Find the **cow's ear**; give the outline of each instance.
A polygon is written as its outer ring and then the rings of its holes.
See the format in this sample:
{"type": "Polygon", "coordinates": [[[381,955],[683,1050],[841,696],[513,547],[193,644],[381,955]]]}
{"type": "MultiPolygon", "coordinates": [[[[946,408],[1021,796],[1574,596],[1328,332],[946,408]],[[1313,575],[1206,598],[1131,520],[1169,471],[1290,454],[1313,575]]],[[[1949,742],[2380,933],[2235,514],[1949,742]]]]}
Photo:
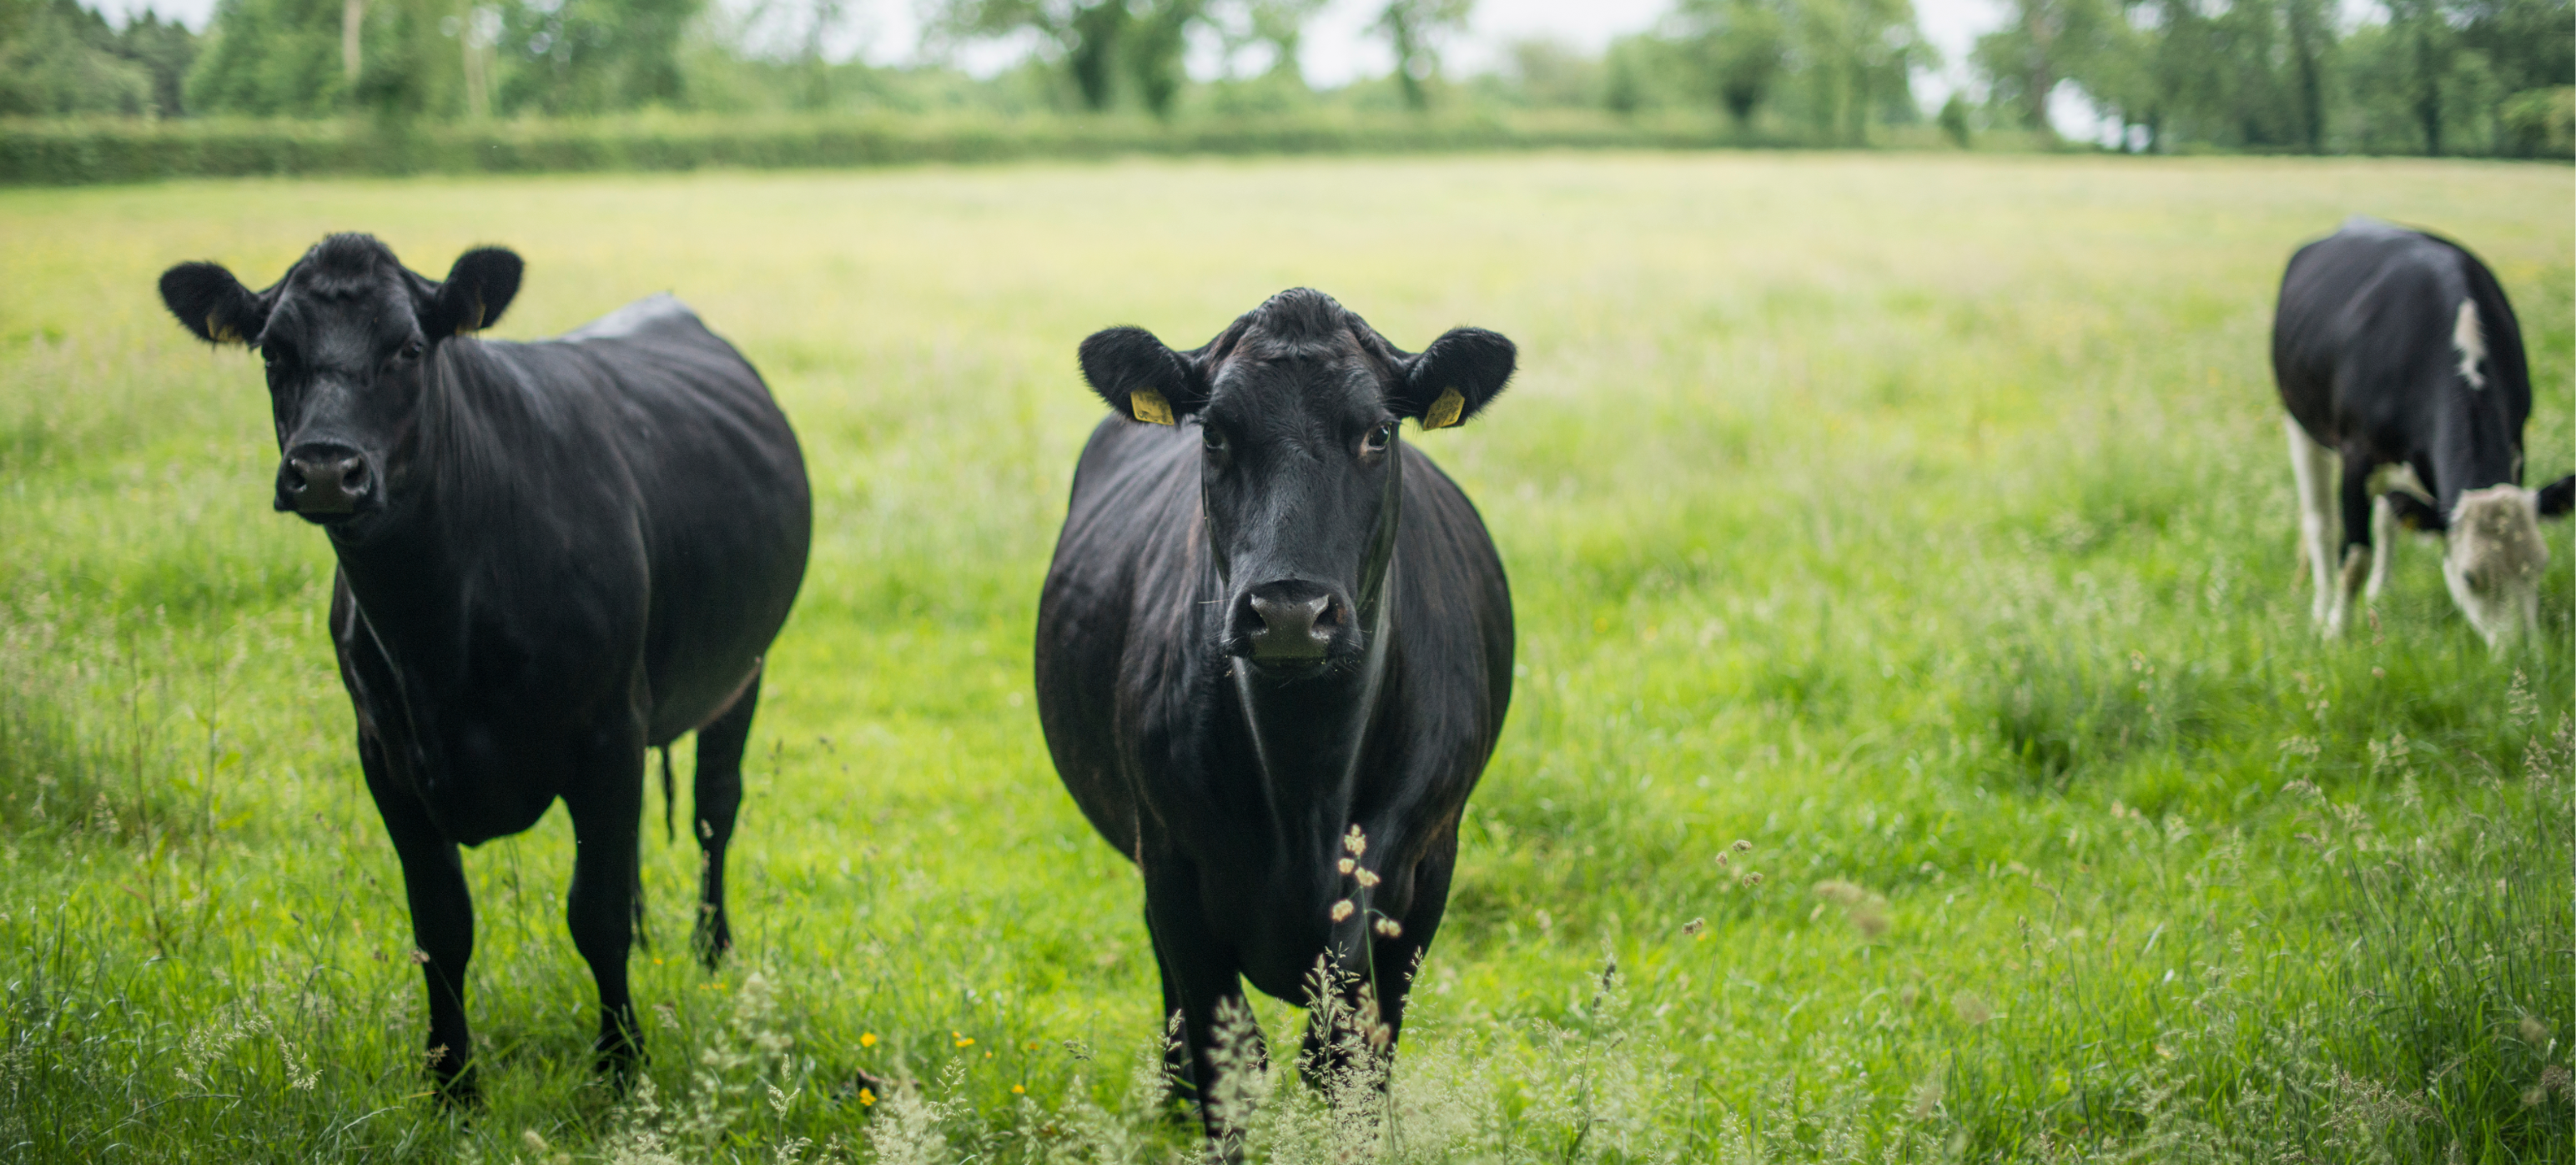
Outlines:
{"type": "Polygon", "coordinates": [[[1130,420],[1169,425],[1205,406],[1208,396],[1204,375],[1190,359],[1171,349],[1151,333],[1138,327],[1115,327],[1098,332],[1085,339],[1079,347],[1079,363],[1086,381],[1111,408],[1130,420]]]}
{"type": "Polygon", "coordinates": [[[2576,475],[2568,475],[2536,491],[2535,501],[2538,515],[2543,518],[2557,518],[2567,515],[2572,509],[2576,509],[2576,475]]]}
{"type": "Polygon", "coordinates": [[[1516,349],[1512,342],[1500,334],[1483,329],[1462,327],[1449,330],[1406,364],[1404,383],[1390,406],[1398,415],[1415,417],[1425,430],[1452,427],[1475,415],[1502,391],[1515,369],[1516,349]]]}
{"type": "Polygon", "coordinates": [[[2444,515],[2432,504],[2414,494],[2400,490],[2393,490],[2383,494],[2399,526],[2410,531],[2437,533],[2446,529],[2447,521],[2444,515]]]}
{"type": "Polygon", "coordinates": [[[518,255],[503,248],[477,248],[461,254],[437,291],[422,321],[424,331],[432,340],[475,332],[496,323],[517,293],[524,265],[518,255]]]}
{"type": "Polygon", "coordinates": [[[246,345],[254,341],[264,327],[269,308],[262,298],[248,290],[223,266],[209,262],[189,262],[169,268],[159,280],[159,289],[166,306],[190,332],[209,343],[246,345]]]}

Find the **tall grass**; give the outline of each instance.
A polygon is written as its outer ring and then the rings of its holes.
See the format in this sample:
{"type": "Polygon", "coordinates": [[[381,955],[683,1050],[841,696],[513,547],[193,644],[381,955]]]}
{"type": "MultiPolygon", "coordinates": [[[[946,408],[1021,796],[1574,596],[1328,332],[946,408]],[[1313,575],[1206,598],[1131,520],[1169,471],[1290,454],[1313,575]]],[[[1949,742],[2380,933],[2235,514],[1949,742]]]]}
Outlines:
{"type": "MultiPolygon", "coordinates": [[[[1418,440],[1476,497],[1511,570],[1521,635],[1512,721],[1468,815],[1450,919],[1420,974],[1389,1094],[1364,1078],[1308,1087],[1284,1054],[1226,1086],[1250,1107],[1241,1154],[1258,1161],[2568,1161],[2568,1043],[2576,1034],[2570,561],[2563,532],[2544,589],[2544,645],[2497,660],[2451,610],[2427,550],[2410,545],[2375,619],[2335,646],[2310,636],[2263,347],[2272,282],[2289,247],[2357,210],[2443,227],[2485,253],[2521,310],[2539,386],[2532,475],[2563,474],[2576,443],[2574,225],[2562,171],[2461,164],[1545,155],[1417,161],[1143,163],[815,176],[177,184],[147,189],[1,192],[0,303],[0,1159],[267,1159],[1090,1161],[1186,1158],[1198,1134],[1160,1096],[1156,979],[1133,877],[1061,795],[1027,703],[1028,627],[1075,451],[1098,412],[1069,359],[1087,330],[1132,321],[1189,344],[1282,285],[1319,285],[1404,343],[1476,322],[1521,343],[1522,377],[1475,425],[1418,440]],[[488,1104],[450,1113],[424,1096],[421,999],[393,858],[360,786],[321,618],[331,563],[316,536],[266,510],[265,408],[250,361],[188,343],[149,296],[161,266],[211,256],[264,280],[326,229],[374,228],[426,270],[473,242],[515,244],[532,263],[505,334],[546,335],[647,291],[673,287],[767,372],[805,441],[819,499],[815,568],[771,664],[736,854],[737,959],[709,975],[684,956],[691,849],[647,845],[648,932],[635,974],[652,1059],[624,1095],[589,1072],[593,990],[560,922],[571,839],[559,816],[467,855],[480,924],[470,987],[488,1104]]],[[[1252,1011],[1276,1046],[1292,1046],[1300,1013],[1264,999],[1252,1011]]]]}

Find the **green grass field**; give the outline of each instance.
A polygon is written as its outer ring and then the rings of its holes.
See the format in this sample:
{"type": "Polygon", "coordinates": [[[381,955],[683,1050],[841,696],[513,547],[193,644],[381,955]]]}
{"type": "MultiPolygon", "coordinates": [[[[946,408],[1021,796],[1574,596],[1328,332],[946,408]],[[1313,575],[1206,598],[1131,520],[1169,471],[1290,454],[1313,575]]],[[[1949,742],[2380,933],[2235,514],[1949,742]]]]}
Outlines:
{"type": "Polygon", "coordinates": [[[1136,879],[1057,786],[1028,694],[1034,603],[1080,443],[1103,410],[1073,370],[1081,336],[1132,321],[1188,346],[1283,286],[1321,287],[1411,347],[1463,322],[1507,333],[1524,354],[1516,386],[1473,424],[1416,440],[1477,499],[1513,577],[1521,642],[1511,720],[1469,813],[1451,918],[1421,975],[1388,1121],[1282,1082],[1264,1104],[1252,1156],[1269,1161],[2575,1161],[2576,911],[2571,546],[2555,526],[2540,648],[2493,659],[2448,603],[2431,546],[2410,544],[2377,615],[2335,646],[2313,640],[2267,346],[2272,298],[2287,252],[2356,211],[2437,227],[2483,253],[2518,305],[2537,383],[2529,479],[2576,468],[2576,185],[2565,167],[2391,162],[1761,155],[1532,155],[1492,159],[1166,162],[833,174],[167,185],[0,196],[0,1160],[1076,1161],[1186,1158],[1193,1137],[1137,1081],[1159,1000],[1136,879]],[[480,923],[471,984],[487,1107],[460,1115],[424,1099],[422,1002],[393,855],[363,791],[322,620],[332,563],[321,535],[268,508],[275,454],[255,357],[193,343],[152,292],[165,265],[214,257],[261,286],[325,231],[370,229],[433,276],[470,243],[513,245],[530,273],[497,336],[547,336],[651,291],[675,290],[759,364],[802,434],[818,496],[814,567],[771,662],[733,863],[737,956],[711,976],[684,957],[696,848],[648,839],[650,1090],[622,1099],[590,1073],[595,994],[560,920],[571,845],[562,815],[467,855],[480,923]],[[858,1070],[918,1086],[853,1095],[858,1070]]]}

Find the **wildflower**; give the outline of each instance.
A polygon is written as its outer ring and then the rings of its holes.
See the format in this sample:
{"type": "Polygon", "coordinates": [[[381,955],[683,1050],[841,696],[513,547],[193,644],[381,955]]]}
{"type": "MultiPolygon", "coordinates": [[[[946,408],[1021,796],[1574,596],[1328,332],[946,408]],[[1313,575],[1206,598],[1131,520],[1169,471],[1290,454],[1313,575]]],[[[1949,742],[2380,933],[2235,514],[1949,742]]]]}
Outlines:
{"type": "Polygon", "coordinates": [[[1753,844],[1748,840],[1739,839],[1731,844],[1730,848],[1735,852],[1740,853],[1748,852],[1753,848],[1753,844]]]}
{"type": "Polygon", "coordinates": [[[1374,922],[1374,928],[1378,934],[1384,937],[1393,938],[1400,936],[1402,932],[1402,926],[1392,918],[1380,917],[1374,922]]]}
{"type": "Polygon", "coordinates": [[[872,1047],[878,1042],[878,1038],[873,1032],[865,1032],[859,1038],[859,1042],[862,1047],[872,1047]]]}
{"type": "Polygon", "coordinates": [[[1353,876],[1359,885],[1363,887],[1373,887],[1379,884],[1381,879],[1372,871],[1363,867],[1356,870],[1353,876]]]}
{"type": "Polygon", "coordinates": [[[1364,855],[1366,848],[1366,840],[1360,828],[1354,822],[1343,839],[1343,845],[1347,852],[1354,858],[1364,855]]]}
{"type": "Polygon", "coordinates": [[[1728,851],[1722,851],[1715,855],[1714,861],[1716,865],[1722,868],[1730,864],[1730,857],[1728,851]]]}
{"type": "Polygon", "coordinates": [[[877,1098],[873,1091],[863,1085],[858,1092],[857,1097],[862,1106],[872,1106],[877,1102],[877,1098]]]}
{"type": "Polygon", "coordinates": [[[951,1031],[955,1047],[962,1048],[973,1045],[976,1041],[971,1037],[964,1037],[962,1033],[951,1031]]]}
{"type": "Polygon", "coordinates": [[[1024,1085],[1020,1084],[1014,1084],[1011,1089],[1012,1093],[1016,1095],[1024,1095],[1026,1091],[1024,1085]]]}
{"type": "Polygon", "coordinates": [[[1353,903],[1347,899],[1335,902],[1328,913],[1332,922],[1338,923],[1348,918],[1355,910],[1353,903]]]}
{"type": "Polygon", "coordinates": [[[1349,857],[1345,857],[1339,860],[1337,867],[1339,873],[1346,875],[1352,874],[1356,866],[1355,860],[1349,857]]]}
{"type": "Polygon", "coordinates": [[[1738,884],[1747,888],[1759,886],[1762,882],[1764,877],[1759,871],[1750,871],[1738,878],[1738,884]]]}
{"type": "Polygon", "coordinates": [[[1696,937],[1705,929],[1705,919],[1696,917],[1683,924],[1681,931],[1687,937],[1696,937]]]}

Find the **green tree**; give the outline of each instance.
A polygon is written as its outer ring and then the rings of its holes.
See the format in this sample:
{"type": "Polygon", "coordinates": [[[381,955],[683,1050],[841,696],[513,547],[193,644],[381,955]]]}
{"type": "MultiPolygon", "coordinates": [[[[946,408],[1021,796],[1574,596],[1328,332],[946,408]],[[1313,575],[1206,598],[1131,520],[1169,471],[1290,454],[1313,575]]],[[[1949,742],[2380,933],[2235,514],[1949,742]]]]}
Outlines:
{"type": "Polygon", "coordinates": [[[19,0],[0,10],[0,114],[31,115],[177,113],[176,103],[165,106],[157,100],[154,76],[150,67],[125,55],[119,35],[100,14],[80,7],[75,0],[19,0]]]}
{"type": "Polygon", "coordinates": [[[687,28],[700,11],[701,0],[516,0],[503,8],[497,50],[508,65],[501,89],[501,105],[509,110],[534,110],[550,114],[592,114],[657,105],[682,106],[686,96],[679,54],[687,28]]]}
{"type": "Polygon", "coordinates": [[[1803,89],[1807,116],[1819,140],[1863,144],[1870,119],[1895,114],[1907,120],[1920,119],[1911,97],[1910,74],[1916,63],[1928,61],[1931,53],[1916,27],[1910,0],[1801,0],[1791,12],[1791,59],[1803,89]]]}
{"type": "Polygon", "coordinates": [[[342,3],[338,0],[219,0],[202,49],[185,82],[187,107],[195,111],[264,115],[321,116],[346,109],[352,92],[341,60],[342,3]]]}
{"type": "Polygon", "coordinates": [[[1407,107],[1417,111],[1426,110],[1430,102],[1426,83],[1438,73],[1438,40],[1464,27],[1472,11],[1474,0],[1388,0],[1374,27],[1386,35],[1395,58],[1395,76],[1407,107]]]}
{"type": "Polygon", "coordinates": [[[933,32],[948,38],[1000,37],[1027,30],[1040,34],[1061,61],[1083,107],[1093,111],[1105,111],[1116,101],[1122,42],[1134,20],[1127,0],[947,0],[933,12],[933,32]]]}
{"type": "Polygon", "coordinates": [[[1776,0],[1682,0],[1675,15],[1682,43],[1687,45],[1705,76],[1706,85],[1740,130],[1748,128],[1755,113],[1771,96],[1774,87],[1788,63],[1788,22],[1776,0]]]}
{"type": "Polygon", "coordinates": [[[1122,49],[1128,71],[1146,108],[1158,118],[1167,118],[1186,79],[1183,63],[1189,27],[1204,22],[1207,14],[1204,0],[1146,0],[1142,12],[1133,11],[1122,49]]]}

